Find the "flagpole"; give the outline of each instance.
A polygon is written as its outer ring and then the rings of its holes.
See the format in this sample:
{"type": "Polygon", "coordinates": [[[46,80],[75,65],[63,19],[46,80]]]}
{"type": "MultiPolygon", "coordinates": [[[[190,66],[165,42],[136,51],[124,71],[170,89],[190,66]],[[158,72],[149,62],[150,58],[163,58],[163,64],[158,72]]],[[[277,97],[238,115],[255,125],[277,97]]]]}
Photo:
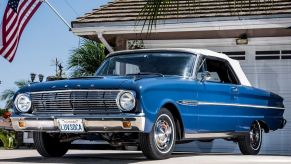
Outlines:
{"type": "Polygon", "coordinates": [[[54,12],[62,21],[62,22],[66,24],[66,25],[69,29],[70,30],[71,30],[71,26],[70,25],[61,15],[49,2],[48,0],[43,0],[43,2],[45,2],[54,12]]]}

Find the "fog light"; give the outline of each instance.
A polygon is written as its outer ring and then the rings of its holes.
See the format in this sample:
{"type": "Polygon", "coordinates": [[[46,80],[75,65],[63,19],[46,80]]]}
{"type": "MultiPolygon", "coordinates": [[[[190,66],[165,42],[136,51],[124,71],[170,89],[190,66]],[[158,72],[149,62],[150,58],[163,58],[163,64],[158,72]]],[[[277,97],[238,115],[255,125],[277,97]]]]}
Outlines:
{"type": "Polygon", "coordinates": [[[19,127],[24,128],[26,126],[25,121],[19,121],[18,124],[19,122],[19,127]]]}
{"type": "Polygon", "coordinates": [[[132,126],[130,121],[123,121],[123,128],[129,129],[130,127],[131,129],[131,125],[132,126]]]}

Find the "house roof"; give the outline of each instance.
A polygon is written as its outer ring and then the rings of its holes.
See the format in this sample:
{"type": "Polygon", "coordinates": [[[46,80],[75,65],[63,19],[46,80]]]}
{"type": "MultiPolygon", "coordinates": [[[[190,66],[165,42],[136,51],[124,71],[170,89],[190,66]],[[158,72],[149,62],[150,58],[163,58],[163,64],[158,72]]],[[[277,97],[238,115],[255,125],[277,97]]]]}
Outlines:
{"type": "MultiPolygon", "coordinates": [[[[291,14],[291,0],[266,0],[262,1],[254,0],[240,0],[236,2],[228,0],[196,0],[195,5],[194,3],[189,5],[186,0],[179,2],[179,11],[177,16],[176,5],[173,5],[166,10],[159,19],[163,20],[170,19],[175,19],[202,18],[221,17],[244,16],[261,16],[270,15],[287,14],[291,14]],[[247,3],[252,2],[249,4],[247,3]]],[[[120,22],[141,20],[145,19],[143,17],[139,17],[140,12],[143,8],[146,3],[146,0],[116,0],[105,5],[98,9],[94,9],[92,12],[88,13],[72,22],[73,26],[75,25],[73,24],[91,23],[120,22]]]]}

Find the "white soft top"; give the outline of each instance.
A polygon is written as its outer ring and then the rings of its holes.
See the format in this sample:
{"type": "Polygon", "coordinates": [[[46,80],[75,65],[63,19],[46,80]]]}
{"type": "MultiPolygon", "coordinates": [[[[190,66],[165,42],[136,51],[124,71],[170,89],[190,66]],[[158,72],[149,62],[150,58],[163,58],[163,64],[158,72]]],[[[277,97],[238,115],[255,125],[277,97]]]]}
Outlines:
{"type": "Polygon", "coordinates": [[[200,55],[210,56],[220,58],[228,61],[232,67],[236,74],[241,84],[241,85],[248,86],[252,86],[248,79],[247,78],[240,65],[239,61],[229,58],[228,56],[222,53],[218,53],[210,50],[204,49],[199,49],[181,48],[166,48],[162,49],[147,49],[133,50],[129,50],[116,52],[109,54],[109,56],[114,55],[121,53],[134,52],[138,52],[157,51],[179,51],[192,53],[200,55]]]}
{"type": "Polygon", "coordinates": [[[240,81],[241,85],[248,86],[252,86],[251,84],[247,78],[240,65],[239,61],[229,58],[226,54],[214,52],[214,51],[203,49],[188,49],[185,51],[189,51],[198,54],[202,55],[215,57],[220,58],[221,58],[228,61],[232,67],[240,81]]]}

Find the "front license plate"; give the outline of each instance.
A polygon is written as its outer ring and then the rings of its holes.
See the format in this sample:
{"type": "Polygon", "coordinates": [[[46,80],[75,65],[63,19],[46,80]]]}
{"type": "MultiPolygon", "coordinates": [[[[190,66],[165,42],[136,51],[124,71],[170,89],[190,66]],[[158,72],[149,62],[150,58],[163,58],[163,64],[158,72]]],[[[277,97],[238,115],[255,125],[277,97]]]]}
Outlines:
{"type": "Polygon", "coordinates": [[[78,133],[84,132],[84,128],[82,119],[59,119],[57,120],[59,128],[61,132],[78,133]]]}

